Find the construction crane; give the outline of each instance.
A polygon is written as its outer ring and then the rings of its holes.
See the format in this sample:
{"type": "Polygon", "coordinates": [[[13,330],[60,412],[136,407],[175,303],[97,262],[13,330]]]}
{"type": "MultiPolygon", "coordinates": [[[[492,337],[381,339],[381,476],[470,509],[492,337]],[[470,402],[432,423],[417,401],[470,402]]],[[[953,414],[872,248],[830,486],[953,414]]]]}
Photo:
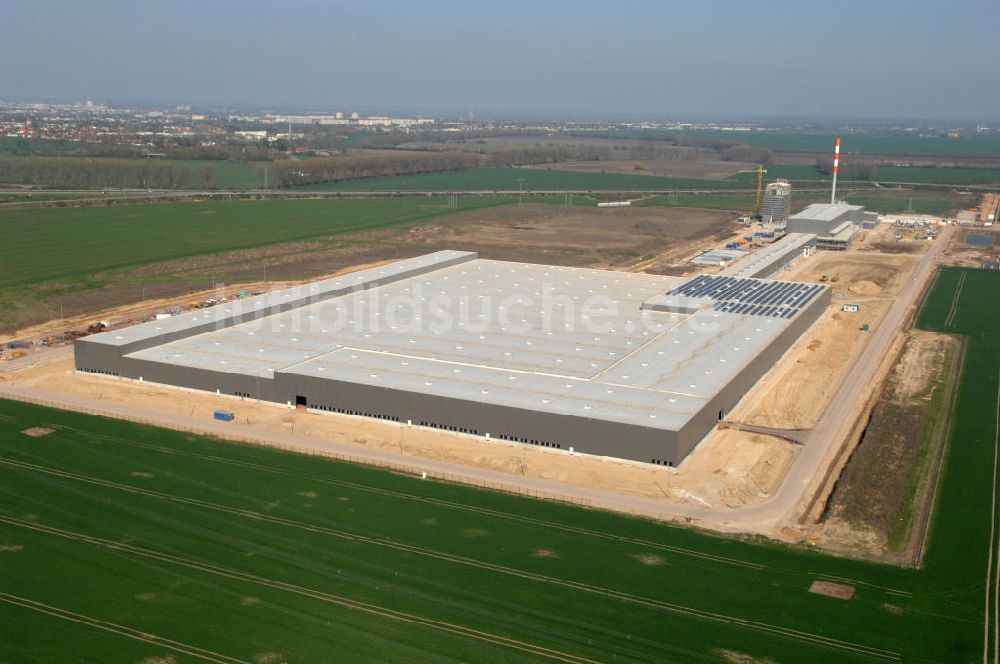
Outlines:
{"type": "Polygon", "coordinates": [[[764,176],[767,172],[763,165],[758,166],[758,177],[756,193],[756,198],[754,212],[755,218],[759,220],[761,217],[761,199],[764,176]]]}

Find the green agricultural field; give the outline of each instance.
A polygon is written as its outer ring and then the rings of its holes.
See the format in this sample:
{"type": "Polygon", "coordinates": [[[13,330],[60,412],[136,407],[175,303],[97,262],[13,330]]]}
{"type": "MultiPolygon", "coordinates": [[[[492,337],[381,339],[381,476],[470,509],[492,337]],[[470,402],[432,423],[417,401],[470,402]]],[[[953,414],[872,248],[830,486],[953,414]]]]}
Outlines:
{"type": "Polygon", "coordinates": [[[912,202],[912,212],[940,216],[945,214],[949,211],[967,205],[974,204],[974,198],[959,196],[949,196],[942,192],[940,197],[926,197],[922,196],[902,197],[897,195],[876,193],[868,194],[851,194],[845,198],[849,203],[865,206],[868,210],[886,214],[899,213],[910,211],[912,202]]]}
{"type": "MultiPolygon", "coordinates": [[[[875,180],[886,182],[901,182],[919,184],[939,184],[972,185],[1000,184],[1000,169],[949,168],[941,167],[906,167],[880,166],[875,180]]],[[[813,166],[772,164],[767,166],[766,182],[771,182],[778,178],[802,182],[806,181],[829,182],[831,178],[813,166]]],[[[755,186],[757,177],[756,172],[746,171],[727,178],[755,186]]],[[[839,181],[842,183],[852,181],[842,176],[839,181]]]]}
{"type": "MultiPolygon", "coordinates": [[[[952,138],[938,137],[924,137],[902,132],[872,131],[868,132],[849,132],[839,133],[846,154],[885,155],[995,156],[1000,153],[1000,136],[983,136],[952,138]]],[[[683,133],[695,138],[737,141],[778,151],[832,153],[837,134],[828,132],[810,132],[777,130],[734,132],[714,130],[696,130],[683,133]]]]}
{"type": "Polygon", "coordinates": [[[418,223],[449,213],[510,202],[494,198],[462,197],[459,208],[447,208],[445,199],[428,197],[368,200],[290,200],[187,202],[103,207],[0,209],[0,288],[91,274],[95,272],[234,249],[247,248],[384,227],[418,223]]]}
{"type": "Polygon", "coordinates": [[[283,661],[613,661],[722,661],[725,652],[782,662],[968,661],[978,652],[978,592],[926,583],[922,573],[823,557],[810,552],[720,538],[614,515],[436,483],[350,465],[9,402],[0,404],[0,621],[10,628],[0,644],[0,661],[129,661],[210,650],[216,661],[258,661],[267,653],[279,653],[283,661]],[[859,591],[850,602],[810,594],[807,589],[816,578],[848,579],[859,591]],[[20,432],[33,426],[55,430],[37,439],[20,432]]]}
{"type": "MultiPolygon", "coordinates": [[[[850,203],[865,206],[868,210],[889,214],[909,211],[912,200],[912,212],[924,214],[942,215],[950,210],[974,204],[976,199],[972,197],[936,192],[936,196],[924,192],[872,191],[863,193],[847,193],[843,199],[850,203]]],[[[647,198],[633,204],[639,206],[668,206],[716,209],[738,211],[748,211],[754,207],[755,196],[751,194],[721,192],[702,194],[678,194],[673,197],[662,195],[647,198]]],[[[795,193],[793,188],[792,208],[793,212],[800,210],[809,204],[829,202],[829,193],[795,193]]]]}
{"type": "Polygon", "coordinates": [[[648,175],[613,173],[596,173],[541,169],[495,168],[482,168],[404,176],[378,177],[303,187],[309,189],[344,191],[516,191],[522,186],[525,191],[550,191],[573,190],[579,191],[693,189],[721,189],[742,187],[743,182],[727,180],[710,180],[683,178],[670,178],[648,175]],[[523,178],[523,184],[519,185],[518,178],[523,178]]]}
{"type": "Polygon", "coordinates": [[[755,195],[750,193],[710,193],[708,194],[681,194],[652,196],[633,203],[633,206],[662,206],[702,208],[738,211],[744,211],[751,210],[755,203],[755,195]]]}
{"type": "Polygon", "coordinates": [[[886,182],[929,183],[966,185],[983,185],[992,184],[1000,186],[1000,169],[945,168],[941,167],[903,167],[881,166],[878,171],[877,179],[886,182]]]}
{"type": "MultiPolygon", "coordinates": [[[[931,331],[965,335],[967,339],[966,355],[955,406],[948,454],[932,532],[933,543],[925,559],[927,572],[956,588],[974,588],[980,596],[978,603],[982,612],[983,594],[988,598],[992,626],[996,619],[996,589],[998,582],[996,569],[986,585],[988,550],[992,549],[995,569],[1000,528],[991,535],[990,508],[998,500],[994,490],[998,436],[997,422],[1000,415],[1000,355],[997,351],[997,331],[1000,327],[1000,272],[945,267],[939,273],[918,317],[918,327],[931,331]]],[[[986,631],[993,648],[994,629],[986,631]]]]}
{"type": "MultiPolygon", "coordinates": [[[[765,182],[772,182],[777,179],[784,179],[794,181],[822,181],[831,179],[814,166],[804,165],[769,164],[764,166],[767,172],[765,176],[765,182]]],[[[750,170],[738,173],[729,177],[728,180],[738,180],[755,188],[758,174],[754,171],[750,170]]]]}

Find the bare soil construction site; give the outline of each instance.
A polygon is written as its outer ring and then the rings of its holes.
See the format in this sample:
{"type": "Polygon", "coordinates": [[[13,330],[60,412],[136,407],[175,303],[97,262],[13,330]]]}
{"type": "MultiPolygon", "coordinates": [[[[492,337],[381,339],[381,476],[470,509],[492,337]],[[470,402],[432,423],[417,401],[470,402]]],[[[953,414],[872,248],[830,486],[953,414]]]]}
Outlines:
{"type": "MultiPolygon", "coordinates": [[[[504,473],[512,484],[538,482],[547,487],[576,486],[576,495],[591,490],[658,501],[667,516],[686,509],[719,510],[718,519],[700,518],[698,523],[730,530],[725,510],[765,504],[780,488],[802,445],[783,436],[721,427],[710,432],[678,469],[666,468],[497,441],[484,444],[481,438],[343,415],[317,415],[285,407],[157,385],[142,384],[75,372],[68,348],[37,350],[15,361],[0,363],[0,390],[18,391],[95,410],[107,405],[135,410],[174,422],[207,422],[217,408],[238,411],[238,422],[252,427],[258,440],[309,441],[310,451],[322,454],[327,443],[396,456],[408,467],[418,466],[422,458],[504,473]]],[[[164,276],[224,271],[239,277],[241,267],[267,261],[269,274],[309,276],[319,273],[348,272],[404,255],[448,248],[475,248],[487,257],[628,270],[694,272],[684,260],[702,249],[738,233],[723,213],[661,208],[610,210],[535,205],[472,212],[411,229],[357,234],[327,243],[289,245],[137,268],[136,273],[158,272],[164,276]]],[[[878,226],[859,237],[859,251],[821,252],[800,260],[782,279],[831,285],[834,303],[725,419],[729,422],[783,430],[808,430],[818,422],[836,390],[914,270],[928,243],[905,255],[873,251],[886,231],[878,226]],[[861,305],[858,312],[841,311],[846,303],[861,305]]],[[[89,318],[130,317],[192,296],[111,308],[89,318]]],[[[821,544],[842,551],[858,540],[857,531],[832,524],[821,544]]],[[[788,523],[766,528],[771,536],[782,536],[788,523]]],[[[230,288],[265,288],[260,280],[230,288]]],[[[860,420],[861,410],[848,417],[860,420]]]]}

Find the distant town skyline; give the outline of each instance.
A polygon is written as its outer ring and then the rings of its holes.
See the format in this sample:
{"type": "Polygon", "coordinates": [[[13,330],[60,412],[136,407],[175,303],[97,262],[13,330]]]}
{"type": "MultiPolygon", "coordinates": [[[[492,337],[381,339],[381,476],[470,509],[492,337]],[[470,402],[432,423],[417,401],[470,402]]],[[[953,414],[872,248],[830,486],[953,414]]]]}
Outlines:
{"type": "Polygon", "coordinates": [[[1000,120],[1000,59],[994,54],[1000,3],[988,0],[845,2],[662,2],[627,0],[611,5],[590,0],[513,0],[503,3],[463,3],[447,0],[407,3],[389,0],[376,6],[312,0],[282,2],[173,2],[170,11],[115,0],[79,4],[42,0],[5,8],[6,37],[0,43],[0,99],[163,104],[182,103],[203,107],[303,109],[555,119],[657,119],[846,121],[885,120],[988,122],[1000,120]]]}

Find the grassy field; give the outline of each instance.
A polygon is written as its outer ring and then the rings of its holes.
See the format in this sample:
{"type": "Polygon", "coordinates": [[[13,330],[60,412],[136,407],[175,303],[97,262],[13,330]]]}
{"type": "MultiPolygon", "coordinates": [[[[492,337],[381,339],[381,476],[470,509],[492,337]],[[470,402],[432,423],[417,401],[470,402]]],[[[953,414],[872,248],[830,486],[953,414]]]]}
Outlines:
{"type": "MultiPolygon", "coordinates": [[[[922,184],[986,185],[991,184],[1000,184],[1000,169],[949,168],[945,167],[914,167],[880,166],[875,179],[884,182],[900,182],[922,184]]],[[[772,164],[767,166],[766,181],[772,181],[777,178],[799,181],[830,181],[829,177],[813,166],[772,164]]],[[[747,171],[731,176],[727,179],[756,184],[757,174],[747,171]]],[[[848,182],[846,178],[841,178],[840,182],[848,182]]]]}
{"type": "Polygon", "coordinates": [[[1000,299],[1000,273],[958,268],[941,269],[918,317],[918,327],[933,331],[967,335],[967,349],[953,416],[949,450],[932,533],[932,544],[925,559],[927,571],[954,588],[974,588],[982,611],[983,591],[993,607],[997,582],[995,573],[988,588],[984,588],[988,546],[999,547],[995,533],[991,542],[990,506],[996,499],[993,482],[996,463],[994,455],[997,443],[998,393],[1000,386],[1000,356],[996,348],[996,330],[1000,328],[1000,310],[995,305],[1000,299]]]}
{"type": "Polygon", "coordinates": [[[397,225],[418,223],[452,212],[503,204],[503,199],[463,197],[458,208],[448,208],[443,198],[411,198],[368,200],[284,200],[171,203],[101,207],[10,209],[0,210],[0,288],[83,275],[105,270],[228,250],[253,247],[397,225]]]}
{"type": "Polygon", "coordinates": [[[924,570],[901,569],[824,556],[808,550],[715,536],[627,517],[434,482],[358,466],[0,400],[0,623],[6,627],[0,650],[1,661],[132,661],[173,656],[179,661],[439,661],[972,662],[982,657],[984,582],[997,396],[998,357],[991,339],[1000,323],[1000,312],[987,305],[1000,297],[1000,273],[944,269],[918,318],[922,327],[969,335],[969,346],[937,514],[924,570]],[[807,588],[818,578],[852,584],[858,593],[848,601],[811,594],[807,588]],[[53,429],[39,438],[23,434],[30,426],[53,429]]]}
{"type": "MultiPolygon", "coordinates": [[[[776,179],[785,179],[795,181],[819,181],[826,180],[830,178],[814,166],[804,165],[772,164],[766,165],[765,182],[770,182],[776,179]]],[[[757,176],[756,171],[744,171],[728,177],[732,180],[738,180],[756,188],[757,176]]]]}
{"type": "Polygon", "coordinates": [[[92,198],[97,198],[102,196],[102,192],[97,191],[86,194],[52,194],[33,192],[29,194],[17,193],[0,193],[0,203],[24,203],[51,202],[92,198]]]}
{"type": "MultiPolygon", "coordinates": [[[[845,132],[841,134],[844,152],[868,155],[936,155],[959,156],[994,156],[1000,153],[1000,136],[984,136],[949,138],[933,136],[924,137],[902,132],[873,131],[853,133],[845,132]]],[[[787,131],[781,130],[730,132],[713,130],[697,130],[684,133],[696,138],[717,139],[737,141],[778,151],[832,153],[837,134],[826,132],[787,131]]]]}
{"type": "Polygon", "coordinates": [[[928,197],[916,195],[908,196],[890,192],[886,193],[875,193],[853,194],[847,197],[849,203],[865,206],[869,210],[887,214],[909,212],[912,203],[912,212],[940,216],[961,207],[975,204],[975,198],[963,196],[949,195],[941,191],[938,197],[928,197]]]}
{"type": "Polygon", "coordinates": [[[610,661],[721,661],[725,651],[781,662],[895,661],[898,655],[918,661],[950,661],[950,652],[975,653],[976,613],[952,593],[920,589],[920,573],[824,557],[808,552],[718,538],[629,518],[431,482],[333,462],[0,401],[0,619],[10,629],[0,645],[0,658],[11,661],[64,661],[70,651],[81,661],[132,661],[202,648],[244,662],[279,652],[283,661],[327,661],[333,651],[342,661],[610,661]],[[859,594],[847,602],[808,593],[809,584],[820,577],[849,578],[859,594]],[[51,435],[33,439],[19,432],[35,425],[55,429],[51,435]],[[156,635],[154,644],[136,640],[135,633],[156,635]],[[97,623],[116,625],[113,634],[94,629],[97,623]]]}
{"type": "Polygon", "coordinates": [[[755,202],[755,195],[747,193],[711,193],[709,194],[691,194],[661,195],[649,197],[632,204],[636,206],[664,206],[702,208],[739,211],[751,210],[755,202]]]}
{"type": "Polygon", "coordinates": [[[616,190],[705,189],[717,189],[736,188],[742,186],[742,182],[730,180],[708,180],[684,178],[670,178],[648,175],[613,173],[597,173],[539,169],[495,168],[482,168],[404,176],[370,178],[304,187],[308,189],[343,191],[515,191],[519,189],[518,178],[524,178],[523,190],[542,191],[577,190],[589,191],[616,190]]]}
{"type": "MultiPolygon", "coordinates": [[[[964,206],[974,205],[977,200],[973,197],[956,195],[945,192],[923,192],[873,191],[848,195],[844,198],[851,203],[865,206],[869,210],[888,214],[908,211],[912,202],[913,212],[925,214],[941,215],[950,210],[964,206]]],[[[647,198],[635,205],[654,205],[746,211],[753,209],[756,197],[752,194],[730,193],[720,192],[705,194],[678,194],[674,197],[663,195],[647,198]]],[[[829,195],[824,193],[806,194],[793,192],[793,213],[812,203],[829,201],[829,195]]]]}
{"type": "MultiPolygon", "coordinates": [[[[299,188],[309,190],[355,192],[372,191],[516,191],[519,187],[518,179],[523,178],[524,191],[559,191],[564,190],[589,191],[628,190],[639,191],[679,189],[715,190],[756,188],[756,172],[744,171],[723,179],[674,178],[639,174],[566,171],[555,167],[551,170],[545,169],[494,168],[470,169],[405,176],[368,178],[299,188]]],[[[881,167],[877,179],[893,182],[960,184],[986,184],[1000,181],[1000,170],[985,169],[895,167],[881,167]]],[[[819,184],[830,179],[813,166],[772,164],[767,167],[766,182],[779,178],[819,184]]],[[[849,182],[842,178],[841,183],[849,182]]]]}
{"type": "Polygon", "coordinates": [[[983,185],[991,184],[1000,185],[1000,169],[945,168],[941,167],[903,167],[881,166],[878,171],[878,180],[890,182],[925,183],[983,185]]]}

